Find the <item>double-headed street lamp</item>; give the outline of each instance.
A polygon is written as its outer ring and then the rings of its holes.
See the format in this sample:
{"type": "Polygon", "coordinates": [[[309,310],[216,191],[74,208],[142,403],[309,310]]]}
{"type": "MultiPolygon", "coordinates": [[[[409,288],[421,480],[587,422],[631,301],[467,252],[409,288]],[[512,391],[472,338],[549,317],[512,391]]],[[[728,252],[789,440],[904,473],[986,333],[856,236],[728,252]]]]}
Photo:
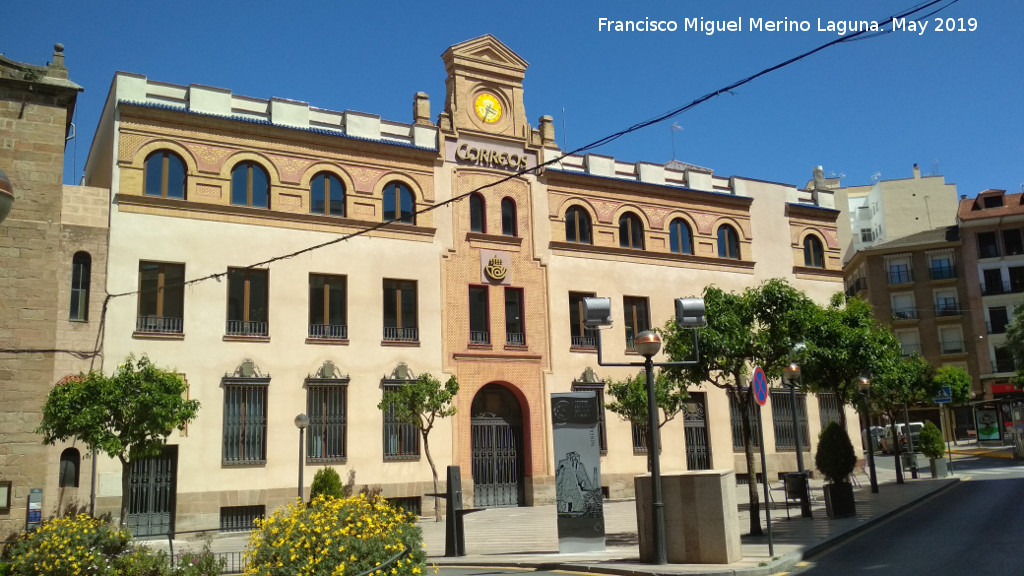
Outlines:
{"type": "Polygon", "coordinates": [[[871,381],[866,377],[861,377],[858,384],[858,388],[861,394],[865,397],[868,443],[868,462],[870,469],[869,478],[870,476],[871,493],[878,493],[878,487],[874,457],[875,446],[871,420],[871,400],[870,396],[871,388],[871,381]]]}
{"type": "Polygon", "coordinates": [[[304,430],[309,426],[309,418],[305,413],[301,413],[294,418],[294,423],[299,430],[299,444],[298,477],[298,499],[303,500],[303,480],[304,458],[304,430]]]}
{"type": "MultiPolygon", "coordinates": [[[[665,367],[691,365],[698,361],[697,337],[695,329],[706,325],[704,300],[699,298],[677,298],[675,302],[676,320],[679,327],[693,329],[695,360],[689,361],[654,363],[651,358],[661,350],[661,339],[655,332],[648,330],[637,334],[633,343],[634,350],[644,357],[644,362],[622,363],[606,363],[602,362],[600,330],[596,331],[598,366],[615,367],[644,366],[648,401],[648,427],[647,446],[650,457],[652,485],[652,524],[654,544],[654,564],[667,564],[667,557],[660,466],[660,442],[653,370],[654,366],[665,367]]],[[[589,329],[612,326],[610,298],[584,297],[584,323],[589,329]]]]}

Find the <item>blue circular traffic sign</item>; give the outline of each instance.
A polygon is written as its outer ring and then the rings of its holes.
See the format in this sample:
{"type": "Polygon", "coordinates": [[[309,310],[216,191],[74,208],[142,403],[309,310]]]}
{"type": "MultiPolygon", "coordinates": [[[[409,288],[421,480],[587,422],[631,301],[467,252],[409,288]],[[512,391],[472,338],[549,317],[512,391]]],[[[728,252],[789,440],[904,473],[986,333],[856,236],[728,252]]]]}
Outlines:
{"type": "Polygon", "coordinates": [[[764,406],[766,403],[768,396],[768,384],[764,373],[761,367],[755,367],[753,374],[753,389],[755,398],[759,405],[764,406]]]}

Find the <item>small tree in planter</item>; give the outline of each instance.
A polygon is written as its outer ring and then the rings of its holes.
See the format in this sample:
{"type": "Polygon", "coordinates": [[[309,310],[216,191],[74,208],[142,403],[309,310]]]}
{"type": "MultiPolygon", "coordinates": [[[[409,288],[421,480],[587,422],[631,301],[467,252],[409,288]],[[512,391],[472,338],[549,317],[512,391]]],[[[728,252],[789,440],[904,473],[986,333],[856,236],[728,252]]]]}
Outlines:
{"type": "Polygon", "coordinates": [[[829,483],[824,488],[825,494],[826,510],[829,518],[839,518],[855,515],[855,508],[852,487],[848,480],[856,465],[857,458],[853,446],[845,429],[836,422],[830,422],[820,433],[815,459],[815,466],[829,483]]]}
{"type": "Polygon", "coordinates": [[[948,468],[944,460],[944,450],[942,434],[938,427],[930,421],[927,421],[919,436],[919,446],[920,450],[925,456],[929,458],[932,478],[940,478],[948,476],[948,468]]]}

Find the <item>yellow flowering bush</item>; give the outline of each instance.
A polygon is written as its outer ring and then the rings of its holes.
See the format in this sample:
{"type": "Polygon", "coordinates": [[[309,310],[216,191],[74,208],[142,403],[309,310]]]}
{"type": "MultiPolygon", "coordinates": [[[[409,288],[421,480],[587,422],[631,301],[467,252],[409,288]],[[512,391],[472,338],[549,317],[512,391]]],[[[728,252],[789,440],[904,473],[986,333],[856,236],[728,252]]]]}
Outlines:
{"type": "Polygon", "coordinates": [[[422,576],[426,556],[422,546],[422,535],[415,516],[391,506],[381,496],[371,497],[361,494],[347,498],[335,498],[319,494],[308,506],[299,501],[280,508],[267,518],[257,521],[246,549],[246,576],[353,576],[372,570],[372,576],[422,576]]]}
{"type": "Polygon", "coordinates": [[[73,576],[83,574],[107,574],[113,571],[112,563],[130,549],[131,535],[127,528],[114,526],[101,519],[84,514],[80,515],[54,518],[43,523],[34,531],[23,534],[4,554],[12,560],[10,573],[16,575],[32,575],[73,576]]]}

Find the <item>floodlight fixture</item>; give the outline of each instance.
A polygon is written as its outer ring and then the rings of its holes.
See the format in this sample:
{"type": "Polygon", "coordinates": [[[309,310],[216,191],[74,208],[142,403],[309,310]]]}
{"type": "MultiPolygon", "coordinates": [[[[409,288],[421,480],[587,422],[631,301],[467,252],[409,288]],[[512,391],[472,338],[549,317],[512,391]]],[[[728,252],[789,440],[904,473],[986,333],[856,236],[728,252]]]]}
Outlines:
{"type": "Polygon", "coordinates": [[[583,314],[584,325],[588,328],[606,327],[612,325],[611,307],[611,299],[606,297],[587,297],[583,299],[583,314]]]}
{"type": "Polygon", "coordinates": [[[680,328],[694,328],[703,327],[707,325],[705,313],[705,304],[703,298],[676,298],[675,302],[676,322],[680,328]]]}

